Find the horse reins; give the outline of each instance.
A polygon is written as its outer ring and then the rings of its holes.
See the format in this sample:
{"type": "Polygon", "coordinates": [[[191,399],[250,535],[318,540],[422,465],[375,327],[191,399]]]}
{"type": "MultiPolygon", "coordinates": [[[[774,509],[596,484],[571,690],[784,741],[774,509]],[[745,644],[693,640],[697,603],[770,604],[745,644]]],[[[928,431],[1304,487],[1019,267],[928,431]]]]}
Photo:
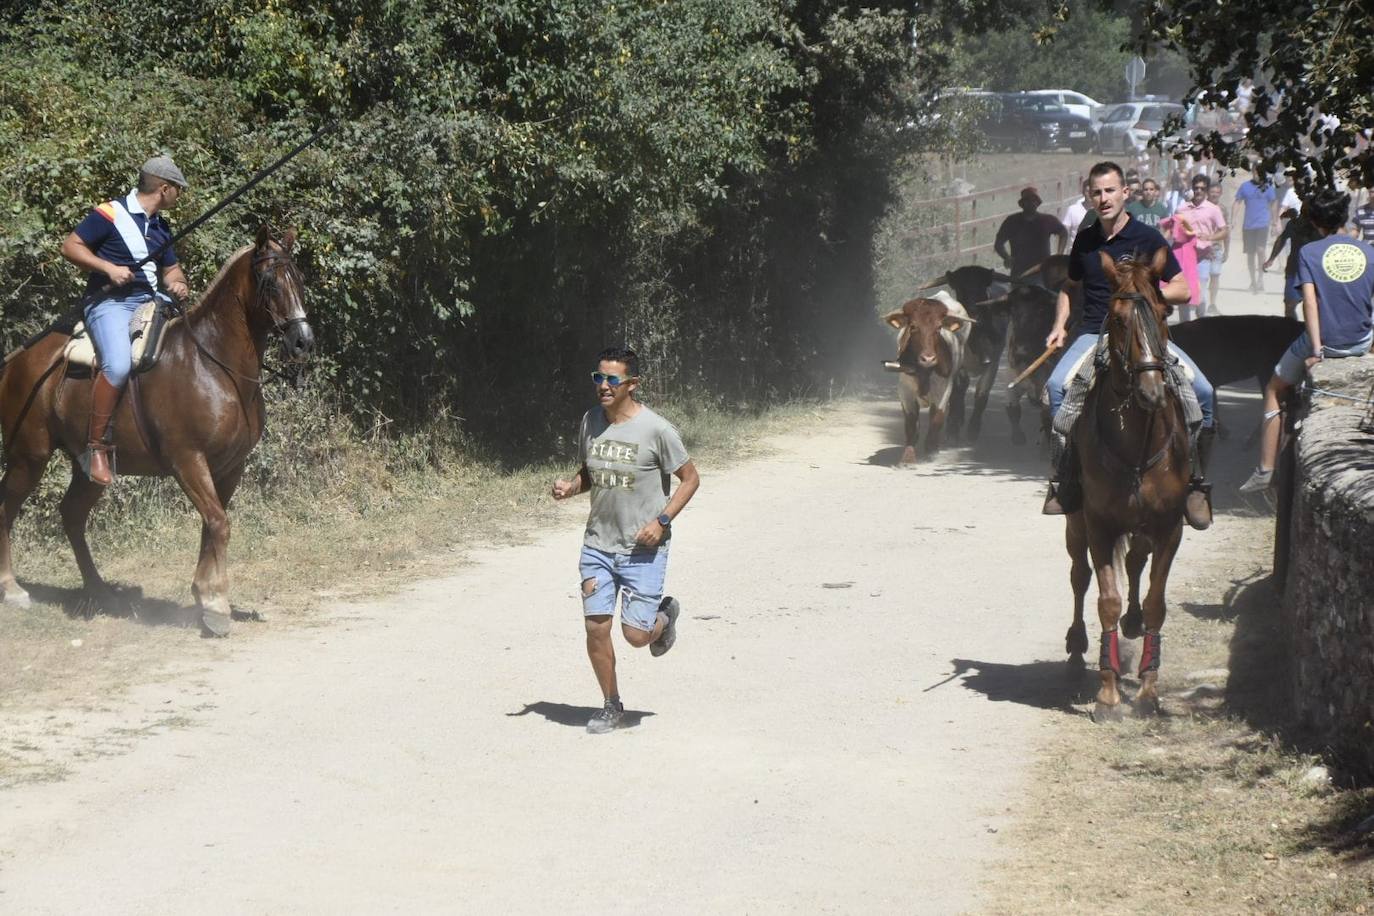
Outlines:
{"type": "MultiPolygon", "coordinates": [[[[1167,353],[1166,345],[1160,340],[1155,316],[1149,299],[1141,292],[1112,294],[1111,300],[1129,300],[1133,302],[1132,321],[1128,328],[1130,340],[1134,340],[1136,325],[1141,324],[1141,332],[1146,338],[1146,344],[1158,357],[1133,364],[1129,357],[1129,343],[1125,354],[1113,347],[1112,351],[1121,362],[1129,377],[1129,389],[1119,411],[1132,399],[1141,408],[1139,376],[1150,371],[1166,372],[1168,367],[1163,355],[1167,353]]],[[[1163,409],[1147,409],[1148,417],[1139,460],[1131,466],[1115,452],[1108,437],[1103,437],[1107,456],[1115,461],[1125,470],[1131,471],[1134,478],[1133,487],[1138,497],[1143,475],[1160,463],[1168,453],[1172,436],[1168,437],[1159,451],[1147,457],[1145,453],[1159,413],[1163,409]]]]}
{"type": "MultiPolygon", "coordinates": [[[[271,271],[260,270],[260,265],[283,265],[289,276],[299,280],[299,270],[289,257],[280,251],[269,251],[259,255],[255,255],[251,263],[257,282],[257,296],[260,300],[269,293],[269,287],[275,287],[276,281],[271,271]]],[[[192,322],[194,312],[179,308],[187,329],[188,334],[200,353],[235,379],[261,386],[283,375],[286,369],[279,369],[265,376],[261,373],[256,377],[250,377],[238,372],[217,357],[204,345],[196,334],[192,322]]],[[[292,326],[307,323],[308,319],[302,316],[279,321],[269,308],[264,308],[279,336],[283,338],[292,326]]]]}

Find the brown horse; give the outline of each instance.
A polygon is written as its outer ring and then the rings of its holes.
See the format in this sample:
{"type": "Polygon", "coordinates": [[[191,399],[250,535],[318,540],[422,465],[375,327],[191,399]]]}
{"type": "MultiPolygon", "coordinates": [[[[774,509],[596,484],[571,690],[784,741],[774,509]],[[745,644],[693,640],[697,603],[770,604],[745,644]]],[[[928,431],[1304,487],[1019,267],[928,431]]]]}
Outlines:
{"type": "MultiPolygon", "coordinates": [[[[296,234],[291,230],[278,242],[264,226],[253,245],[237,251],[226,262],[198,305],[166,326],[157,367],[131,381],[115,415],[115,444],[118,474],[174,477],[203,518],[200,556],[191,586],[207,634],[227,636],[231,614],[228,595],[227,550],[230,528],[226,512],[248,456],[263,432],[262,359],[270,334],[278,333],[287,360],[304,361],[313,349],[313,334],[305,316],[302,277],[291,256],[296,234]]],[[[86,448],[92,384],[70,375],[62,351],[70,336],[55,330],[6,361],[0,381],[0,414],[6,470],[0,482],[0,585],[5,603],[26,605],[30,598],[13,575],[11,530],[23,504],[39,482],[54,451],[62,450],[72,463],[72,477],[59,511],[83,579],[86,607],[92,612],[116,597],[96,569],[85,535],[88,516],[104,491],[80,470],[75,458],[86,448]]]]}
{"type": "Polygon", "coordinates": [[[1150,264],[1114,261],[1104,253],[1101,262],[1114,290],[1105,327],[1110,365],[1088,395],[1073,438],[1082,470],[1083,508],[1067,517],[1067,548],[1072,561],[1071,582],[1074,593],[1074,619],[1066,638],[1066,651],[1079,657],[1089,649],[1083,617],[1084,597],[1095,569],[1098,583],[1098,610],[1102,629],[1097,716],[1114,717],[1120,713],[1118,624],[1122,609],[1122,570],[1129,581],[1129,608],[1122,626],[1128,639],[1144,635],[1136,708],[1139,713],[1158,710],[1157,678],[1160,659],[1160,631],[1166,615],[1165,590],[1170,568],[1180,543],[1190,467],[1190,441],[1181,402],[1165,381],[1167,342],[1166,307],[1157,285],[1167,254],[1162,248],[1150,264]],[[1139,596],[1141,573],[1150,557],[1149,589],[1142,606],[1139,596]]]}

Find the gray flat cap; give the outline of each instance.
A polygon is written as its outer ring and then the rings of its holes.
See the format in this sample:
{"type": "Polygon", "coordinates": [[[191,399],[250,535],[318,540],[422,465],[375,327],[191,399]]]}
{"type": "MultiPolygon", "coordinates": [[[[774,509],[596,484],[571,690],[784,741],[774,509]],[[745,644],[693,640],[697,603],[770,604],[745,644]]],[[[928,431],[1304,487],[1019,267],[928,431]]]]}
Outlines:
{"type": "Polygon", "coordinates": [[[149,159],[142,165],[141,172],[163,179],[174,184],[183,189],[188,188],[188,183],[185,177],[170,156],[160,155],[149,159]]]}

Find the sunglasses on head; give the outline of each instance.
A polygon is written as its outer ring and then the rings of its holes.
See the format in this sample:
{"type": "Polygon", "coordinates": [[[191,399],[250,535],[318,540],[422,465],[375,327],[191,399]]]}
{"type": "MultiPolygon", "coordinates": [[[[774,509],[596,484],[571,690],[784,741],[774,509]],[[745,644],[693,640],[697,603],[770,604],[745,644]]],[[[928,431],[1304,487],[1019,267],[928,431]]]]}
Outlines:
{"type": "Polygon", "coordinates": [[[630,377],[622,377],[618,375],[603,373],[595,370],[591,375],[593,383],[598,386],[604,383],[613,388],[617,387],[624,382],[629,381],[630,377]]]}

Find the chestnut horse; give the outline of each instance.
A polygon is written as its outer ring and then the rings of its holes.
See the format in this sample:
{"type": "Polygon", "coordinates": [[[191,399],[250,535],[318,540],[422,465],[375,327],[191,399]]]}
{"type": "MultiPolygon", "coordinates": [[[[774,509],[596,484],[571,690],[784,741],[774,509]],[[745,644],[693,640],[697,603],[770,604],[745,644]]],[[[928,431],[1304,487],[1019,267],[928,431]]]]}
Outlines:
{"type": "MultiPolygon", "coordinates": [[[[227,550],[230,528],[226,510],[240,480],[246,460],[263,432],[262,359],[270,334],[278,333],[287,360],[304,362],[313,348],[313,333],[305,317],[302,276],[293,261],[294,229],[277,242],[264,226],[254,244],[237,251],[226,262],[198,305],[164,327],[160,359],[155,368],[131,380],[115,414],[115,453],[119,475],[174,476],[203,519],[200,555],[191,585],[204,629],[209,635],[227,636],[231,614],[228,595],[227,550]]],[[[24,502],[39,482],[54,451],[62,450],[72,463],[72,478],[60,506],[61,519],[83,579],[85,607],[94,612],[116,596],[97,571],[85,534],[89,514],[105,490],[81,472],[75,458],[86,449],[92,382],[69,376],[62,351],[70,336],[55,330],[8,360],[0,377],[0,419],[6,469],[0,484],[0,589],[5,603],[27,605],[30,597],[15,579],[12,562],[11,530],[24,502]]]]}
{"type": "Polygon", "coordinates": [[[1104,330],[1107,338],[1108,366],[1089,393],[1073,437],[1081,468],[1083,498],[1081,510],[1068,516],[1066,538],[1074,597],[1074,619],[1066,638],[1066,651],[1081,658],[1089,647],[1083,617],[1084,597],[1095,569],[1098,583],[1098,610],[1102,629],[1096,716],[1112,718],[1120,714],[1118,622],[1122,612],[1122,570],[1128,579],[1129,607],[1122,627],[1128,639],[1143,634],[1137,712],[1157,711],[1161,629],[1166,615],[1165,590],[1170,568],[1180,544],[1190,466],[1190,440],[1181,401],[1165,380],[1168,337],[1165,306],[1158,284],[1167,251],[1161,248],[1151,263],[1115,262],[1103,252],[1102,265],[1114,291],[1104,330]],[[1141,605],[1140,580],[1147,558],[1151,558],[1148,593],[1141,605]]]}

